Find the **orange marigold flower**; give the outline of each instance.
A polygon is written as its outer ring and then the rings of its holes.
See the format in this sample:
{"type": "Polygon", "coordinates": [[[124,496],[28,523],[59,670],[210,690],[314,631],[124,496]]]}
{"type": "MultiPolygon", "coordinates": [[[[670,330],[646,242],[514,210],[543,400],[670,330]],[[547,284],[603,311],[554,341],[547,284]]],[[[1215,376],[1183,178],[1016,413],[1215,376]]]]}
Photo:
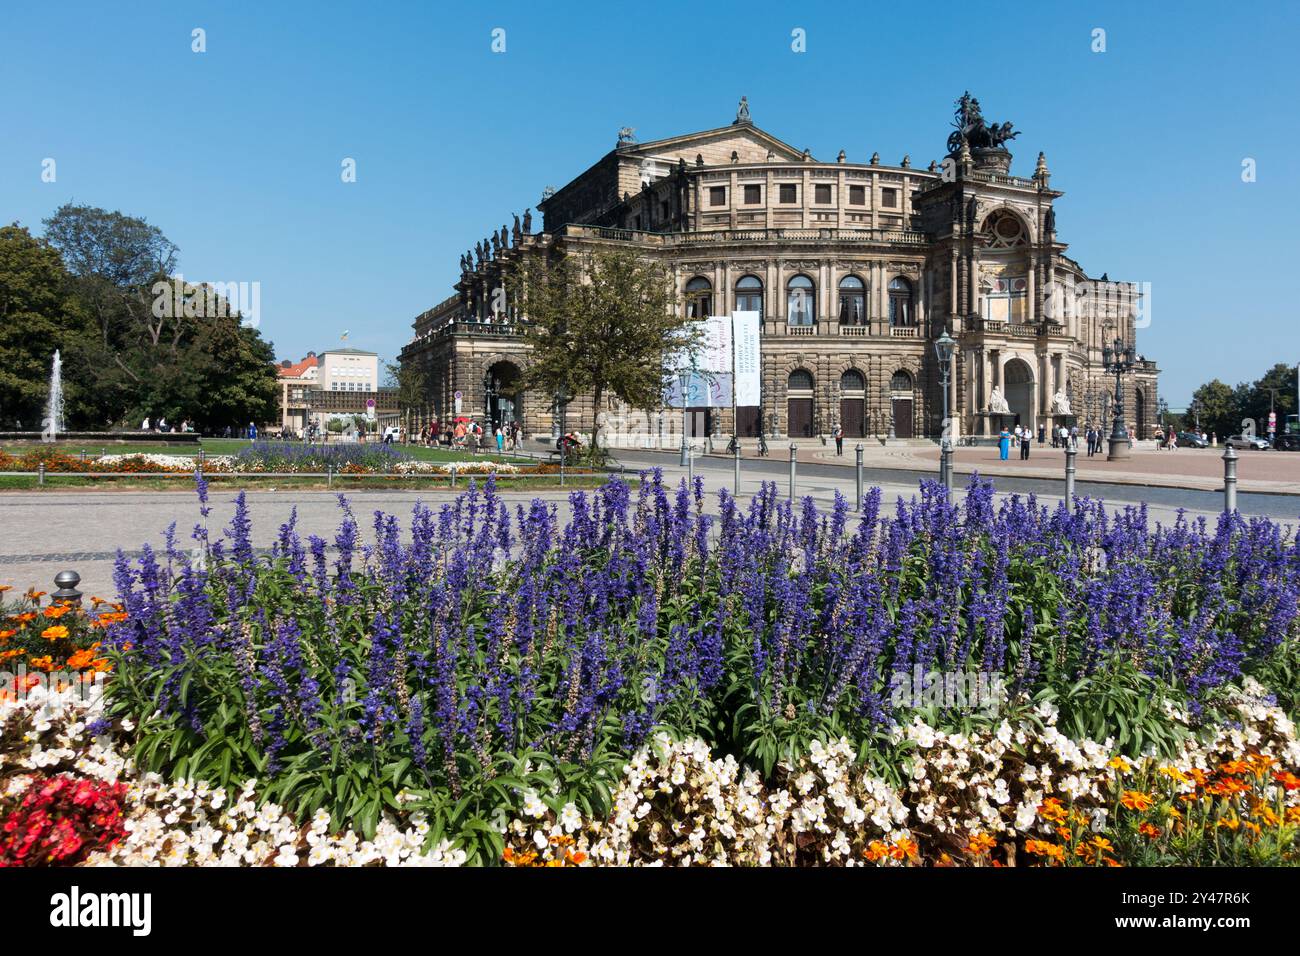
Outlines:
{"type": "Polygon", "coordinates": [[[976,833],[971,836],[965,849],[969,852],[980,855],[988,852],[996,846],[996,841],[990,834],[976,833]]]}
{"type": "Polygon", "coordinates": [[[1191,777],[1174,766],[1170,765],[1159,768],[1160,773],[1171,778],[1176,781],[1182,783],[1190,782],[1191,777]]]}
{"type": "Polygon", "coordinates": [[[33,587],[28,589],[25,596],[28,600],[34,602],[38,601],[41,597],[45,596],[47,592],[37,590],[33,587]]]}
{"type": "Polygon", "coordinates": [[[1148,794],[1132,790],[1127,790],[1122,793],[1121,802],[1123,806],[1130,810],[1143,811],[1149,810],[1154,804],[1153,798],[1148,794]]]}
{"type": "Polygon", "coordinates": [[[1148,822],[1144,822],[1138,826],[1138,832],[1142,835],[1152,839],[1155,839],[1161,836],[1163,832],[1161,828],[1154,825],[1148,822]]]}
{"type": "Polygon", "coordinates": [[[1239,775],[1247,772],[1251,769],[1246,762],[1240,760],[1226,761],[1220,765],[1219,771],[1224,774],[1231,775],[1239,775]]]}
{"type": "Polygon", "coordinates": [[[67,627],[63,625],[55,625],[44,629],[40,635],[47,640],[66,638],[69,632],[67,627]]]}
{"type": "Polygon", "coordinates": [[[913,841],[905,837],[900,837],[893,845],[890,849],[890,856],[897,860],[902,860],[906,858],[915,859],[917,855],[918,845],[913,841]]]}
{"type": "Polygon", "coordinates": [[[889,852],[889,846],[878,840],[872,840],[866,849],[863,850],[863,855],[869,862],[876,862],[888,856],[889,852]]]}
{"type": "Polygon", "coordinates": [[[1282,785],[1288,791],[1292,791],[1300,789],[1300,778],[1289,772],[1276,771],[1273,775],[1273,779],[1282,785]]]}
{"type": "Polygon", "coordinates": [[[566,861],[574,865],[581,865],[586,861],[587,857],[585,853],[581,851],[567,851],[565,857],[566,861]]]}
{"type": "Polygon", "coordinates": [[[16,629],[7,629],[5,630],[0,630],[0,641],[5,640],[12,637],[18,633],[16,629]]]}
{"type": "Polygon", "coordinates": [[[1300,806],[1294,806],[1292,807],[1288,807],[1285,811],[1285,819],[1288,824],[1300,824],[1300,806]]]}
{"type": "Polygon", "coordinates": [[[1058,836],[1064,841],[1068,843],[1073,839],[1073,835],[1069,829],[1063,826],[1058,826],[1056,829],[1058,836]]]}
{"type": "Polygon", "coordinates": [[[64,604],[54,604],[45,608],[42,613],[46,618],[57,619],[71,612],[72,608],[68,605],[64,604]]]}
{"type": "Polygon", "coordinates": [[[51,655],[46,655],[38,658],[31,658],[30,663],[33,668],[46,671],[51,671],[55,668],[51,655]]]}
{"type": "Polygon", "coordinates": [[[1064,822],[1069,815],[1059,799],[1054,797],[1048,797],[1038,808],[1037,813],[1046,820],[1057,823],[1064,822]]]}
{"type": "Polygon", "coordinates": [[[1235,831],[1240,827],[1240,821],[1234,816],[1221,818],[1216,825],[1235,831]]]}

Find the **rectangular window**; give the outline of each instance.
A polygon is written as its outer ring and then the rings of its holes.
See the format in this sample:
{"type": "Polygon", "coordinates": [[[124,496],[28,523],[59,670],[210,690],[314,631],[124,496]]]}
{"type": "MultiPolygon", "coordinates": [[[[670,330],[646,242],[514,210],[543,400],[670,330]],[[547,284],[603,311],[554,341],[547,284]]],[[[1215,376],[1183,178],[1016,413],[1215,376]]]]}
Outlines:
{"type": "Polygon", "coordinates": [[[886,208],[897,208],[898,204],[898,190],[894,188],[882,188],[881,192],[882,198],[882,206],[886,208]]]}
{"type": "Polygon", "coordinates": [[[866,205],[865,191],[865,187],[861,185],[851,185],[849,188],[849,205],[866,205]]]}
{"type": "Polygon", "coordinates": [[[710,188],[710,206],[722,206],[726,204],[726,187],[722,186],[714,186],[710,188]]]}
{"type": "Polygon", "coordinates": [[[779,201],[782,203],[797,203],[797,184],[779,184],[779,201]]]}
{"type": "Polygon", "coordinates": [[[818,204],[830,204],[832,201],[832,190],[830,185],[818,184],[815,187],[815,202],[818,204]]]}
{"type": "Polygon", "coordinates": [[[661,218],[666,221],[670,215],[670,204],[667,200],[661,202],[661,218]]]}
{"type": "Polygon", "coordinates": [[[748,205],[756,205],[762,202],[761,190],[762,186],[755,184],[748,184],[744,186],[744,202],[748,205]]]}

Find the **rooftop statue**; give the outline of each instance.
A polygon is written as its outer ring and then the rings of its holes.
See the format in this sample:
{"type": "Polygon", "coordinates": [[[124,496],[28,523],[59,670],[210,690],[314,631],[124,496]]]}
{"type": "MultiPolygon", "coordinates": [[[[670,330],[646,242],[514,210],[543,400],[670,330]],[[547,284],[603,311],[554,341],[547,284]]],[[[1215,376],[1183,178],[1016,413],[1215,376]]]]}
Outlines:
{"type": "Polygon", "coordinates": [[[618,130],[617,141],[619,146],[634,144],[636,142],[634,134],[635,130],[631,127],[623,127],[618,130]]]}
{"type": "Polygon", "coordinates": [[[970,95],[968,91],[955,103],[954,131],[948,138],[947,145],[950,153],[957,154],[964,143],[971,148],[1002,148],[1003,144],[1019,135],[1019,131],[1014,131],[1011,122],[997,123],[986,123],[978,100],[970,95]]]}
{"type": "Polygon", "coordinates": [[[732,125],[752,123],[747,97],[742,95],[738,107],[736,117],[732,125]]]}

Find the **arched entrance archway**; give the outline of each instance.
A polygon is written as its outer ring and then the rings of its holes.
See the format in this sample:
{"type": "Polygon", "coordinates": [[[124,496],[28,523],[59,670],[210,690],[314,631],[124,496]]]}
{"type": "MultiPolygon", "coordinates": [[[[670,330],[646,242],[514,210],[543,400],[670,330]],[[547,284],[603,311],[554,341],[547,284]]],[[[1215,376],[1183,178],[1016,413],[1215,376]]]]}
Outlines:
{"type": "Polygon", "coordinates": [[[1015,416],[1015,423],[1023,426],[1033,428],[1035,419],[1034,412],[1034,379],[1032,370],[1028,363],[1018,358],[1013,358],[1006,363],[1003,369],[1003,379],[1005,386],[1005,397],[1010,410],[1015,416]]]}
{"type": "Polygon", "coordinates": [[[523,417],[523,391],[521,385],[521,374],[519,368],[510,361],[497,361],[486,370],[484,383],[485,405],[492,432],[498,427],[517,422],[522,425],[523,417]]]}

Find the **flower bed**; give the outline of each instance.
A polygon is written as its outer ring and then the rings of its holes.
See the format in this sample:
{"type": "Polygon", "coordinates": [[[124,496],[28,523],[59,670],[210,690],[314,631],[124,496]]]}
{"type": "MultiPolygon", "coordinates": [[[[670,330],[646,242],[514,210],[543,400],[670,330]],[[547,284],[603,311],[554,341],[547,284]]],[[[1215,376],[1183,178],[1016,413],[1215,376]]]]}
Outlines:
{"type": "Polygon", "coordinates": [[[873,490],[859,520],[841,499],[829,514],[779,501],[769,486],[744,509],[724,492],[710,515],[700,487],[667,489],[654,474],[634,493],[620,481],[571,497],[572,519],[561,528],[553,505],[506,508],[490,480],[435,511],[417,504],[406,537],[393,516],[375,515],[368,545],[344,497],[334,546],[284,525],[269,558],[255,558],[244,499],[220,541],[196,526],[197,562],[168,534],[165,552],[118,563],[119,603],[82,610],[47,607],[35,591],[6,608],[6,643],[29,670],[70,669],[107,677],[107,701],[32,673],[0,692],[0,862],[298,865],[701,865],[1244,865],[1300,863],[1300,749],[1296,742],[1300,549],[1288,528],[1237,516],[1151,528],[1139,509],[1111,515],[1095,502],[1053,511],[1014,496],[995,508],[990,485],[976,480],[959,508],[933,483],[887,518],[873,490]],[[1005,691],[988,699],[962,699],[948,684],[904,679],[930,673],[976,677],[1005,691]]]}
{"type": "MultiPolygon", "coordinates": [[[[52,603],[42,606],[41,600],[46,592],[28,590],[19,602],[0,602],[0,667],[9,672],[23,671],[6,683],[0,681],[0,698],[15,691],[16,685],[31,677],[27,673],[63,671],[79,672],[87,676],[111,670],[110,660],[100,651],[105,628],[125,621],[127,616],[120,605],[93,598],[93,610],[88,612],[79,605],[52,603]]],[[[0,600],[11,590],[10,586],[0,586],[0,600]]]]}
{"type": "MultiPolygon", "coordinates": [[[[334,547],[284,526],[270,559],[254,559],[243,498],[224,540],[212,543],[201,566],[174,551],[165,556],[180,574],[170,583],[152,551],[116,572],[128,619],[109,628],[117,666],[110,692],[112,716],[133,721],[133,752],[142,770],[234,790],[255,776],[259,794],[305,825],[319,811],[371,841],[389,812],[423,813],[431,848],[447,841],[474,863],[530,852],[507,838],[531,791],[553,812],[595,827],[618,817],[618,789],[630,762],[660,732],[733,759],[768,795],[790,788],[819,753],[850,742],[857,774],[869,774],[907,807],[918,861],[962,861],[965,841],[1003,832],[982,806],[927,831],[939,810],[907,797],[930,732],[990,747],[1007,726],[1022,764],[1037,720],[1050,748],[1086,747],[1089,761],[1156,756],[1173,761],[1235,720],[1242,687],[1252,677],[1276,696],[1280,713],[1297,712],[1299,549],[1291,533],[1270,522],[1226,516],[1215,526],[1181,520],[1170,528],[1151,527],[1140,509],[1109,515],[1097,501],[1052,511],[1015,496],[994,507],[992,486],[976,480],[959,508],[932,482],[891,517],[881,516],[879,491],[868,494],[860,521],[840,499],[829,514],[781,501],[769,486],[743,510],[725,491],[708,515],[701,487],[667,489],[654,474],[633,494],[621,481],[571,496],[572,518],[559,528],[554,509],[537,501],[512,517],[490,482],[435,511],[417,504],[406,539],[393,516],[375,515],[369,546],[345,501],[334,547]],[[978,678],[1006,689],[989,708],[917,688],[900,698],[898,677],[932,672],[978,678]]],[[[1090,762],[1054,778],[1042,795],[1064,794],[1090,815],[1115,782],[1090,762]]],[[[984,783],[1007,798],[1011,815],[1037,812],[1014,760],[984,783]]],[[[847,855],[895,853],[881,833],[858,827],[847,855]]],[[[1023,821],[995,859],[1024,863],[1033,855],[1023,821]]],[[[1246,742],[1232,760],[1265,755],[1293,774],[1294,758],[1246,742]]],[[[809,860],[772,844],[767,849],[779,863],[809,860]]],[[[1289,834],[1271,846],[1276,859],[1293,851],[1289,834]]],[[[1098,846],[1095,862],[1117,857],[1098,846]]],[[[972,772],[954,752],[957,773],[972,772]]]]}
{"type": "MultiPolygon", "coordinates": [[[[393,474],[398,475],[461,475],[519,474],[527,470],[510,463],[481,459],[444,463],[419,460],[393,446],[381,443],[320,445],[285,443],[255,442],[234,455],[207,456],[202,461],[203,472],[210,475],[275,473],[280,474],[323,474],[330,471],[343,475],[393,474]]],[[[85,459],[43,447],[16,456],[0,452],[0,471],[37,472],[43,463],[48,474],[112,473],[117,474],[192,474],[200,462],[195,456],[158,453],[105,454],[85,459]]]]}

